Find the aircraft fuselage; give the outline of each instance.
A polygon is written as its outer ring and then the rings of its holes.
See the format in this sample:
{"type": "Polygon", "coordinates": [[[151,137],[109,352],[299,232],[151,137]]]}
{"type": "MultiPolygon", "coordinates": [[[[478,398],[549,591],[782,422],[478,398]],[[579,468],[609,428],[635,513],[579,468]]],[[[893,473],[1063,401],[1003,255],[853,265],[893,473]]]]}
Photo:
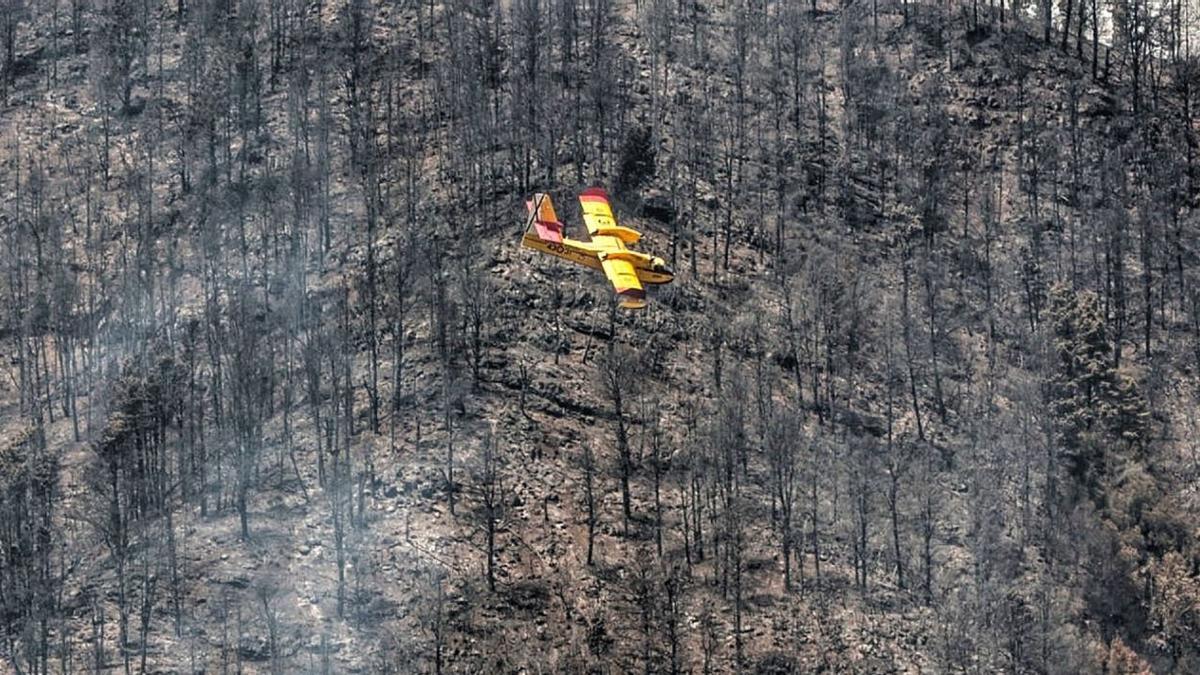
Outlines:
{"type": "MultiPolygon", "coordinates": [[[[575,263],[599,270],[603,269],[600,256],[602,252],[595,244],[564,237],[561,243],[544,241],[531,232],[526,232],[522,239],[522,245],[575,263]]],[[[664,284],[672,281],[674,275],[662,262],[647,254],[627,250],[623,252],[624,259],[629,259],[640,281],[646,284],[664,284]]]]}

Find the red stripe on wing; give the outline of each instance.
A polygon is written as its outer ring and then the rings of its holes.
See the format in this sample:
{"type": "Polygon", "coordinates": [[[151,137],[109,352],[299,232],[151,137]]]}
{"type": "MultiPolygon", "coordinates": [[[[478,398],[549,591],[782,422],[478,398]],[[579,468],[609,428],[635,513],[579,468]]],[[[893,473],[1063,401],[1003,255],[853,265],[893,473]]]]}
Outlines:
{"type": "Polygon", "coordinates": [[[607,193],[604,189],[596,187],[585,189],[580,195],[580,199],[586,201],[599,201],[608,202],[609,199],[607,193]]]}

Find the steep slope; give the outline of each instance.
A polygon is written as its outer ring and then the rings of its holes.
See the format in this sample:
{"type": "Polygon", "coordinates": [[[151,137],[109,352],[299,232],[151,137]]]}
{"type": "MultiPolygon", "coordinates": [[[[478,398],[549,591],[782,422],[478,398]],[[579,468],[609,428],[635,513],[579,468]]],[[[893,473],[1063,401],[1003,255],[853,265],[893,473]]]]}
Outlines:
{"type": "Polygon", "coordinates": [[[791,3],[557,2],[370,3],[204,2],[160,5],[111,0],[88,9],[28,6],[17,12],[3,113],[6,268],[0,338],[11,355],[3,391],[4,656],[23,673],[90,669],[426,672],[1129,671],[1195,668],[1199,608],[1194,490],[1200,327],[1187,59],[1153,61],[1135,102],[1127,60],[1098,70],[992,13],[918,5],[798,7],[791,3]],[[679,274],[641,313],[616,312],[604,279],[516,247],[524,196],[549,189],[573,228],[581,223],[573,194],[589,183],[611,187],[621,223],[645,232],[644,249],[666,255],[679,274]]]}

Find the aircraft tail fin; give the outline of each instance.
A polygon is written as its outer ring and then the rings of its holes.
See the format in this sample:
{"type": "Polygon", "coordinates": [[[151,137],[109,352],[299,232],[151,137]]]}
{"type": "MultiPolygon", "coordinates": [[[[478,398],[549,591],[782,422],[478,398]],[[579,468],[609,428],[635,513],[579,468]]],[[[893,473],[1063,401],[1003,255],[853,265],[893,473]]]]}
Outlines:
{"type": "Polygon", "coordinates": [[[558,243],[562,242],[564,226],[558,219],[554,210],[550,195],[543,193],[535,193],[532,199],[526,202],[530,218],[540,240],[558,243]]]}

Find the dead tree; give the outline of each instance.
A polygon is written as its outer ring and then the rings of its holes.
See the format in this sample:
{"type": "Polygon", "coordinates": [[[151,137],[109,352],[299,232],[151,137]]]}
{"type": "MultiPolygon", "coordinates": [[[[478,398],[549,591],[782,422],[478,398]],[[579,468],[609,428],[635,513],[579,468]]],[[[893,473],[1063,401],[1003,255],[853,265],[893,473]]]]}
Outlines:
{"type": "Polygon", "coordinates": [[[482,529],[484,536],[484,547],[486,558],[486,577],[489,590],[495,591],[497,536],[506,515],[506,508],[511,490],[505,483],[503,473],[506,463],[493,431],[489,431],[485,436],[478,459],[471,472],[472,490],[476,503],[474,514],[477,526],[482,529]]]}
{"type": "MultiPolygon", "coordinates": [[[[766,436],[766,450],[771,472],[773,496],[778,507],[776,521],[781,537],[781,551],[783,559],[784,585],[786,590],[792,590],[791,556],[794,546],[794,515],[800,488],[800,453],[803,441],[798,422],[798,417],[789,411],[778,412],[770,421],[766,436]]],[[[803,566],[799,571],[803,580],[803,566]]]]}
{"type": "Polygon", "coordinates": [[[622,495],[623,532],[627,537],[629,533],[629,522],[632,517],[630,483],[634,467],[633,459],[628,437],[628,431],[624,408],[627,398],[633,395],[639,385],[636,357],[626,349],[610,348],[601,361],[599,372],[603,389],[612,406],[618,456],[622,495]]]}

